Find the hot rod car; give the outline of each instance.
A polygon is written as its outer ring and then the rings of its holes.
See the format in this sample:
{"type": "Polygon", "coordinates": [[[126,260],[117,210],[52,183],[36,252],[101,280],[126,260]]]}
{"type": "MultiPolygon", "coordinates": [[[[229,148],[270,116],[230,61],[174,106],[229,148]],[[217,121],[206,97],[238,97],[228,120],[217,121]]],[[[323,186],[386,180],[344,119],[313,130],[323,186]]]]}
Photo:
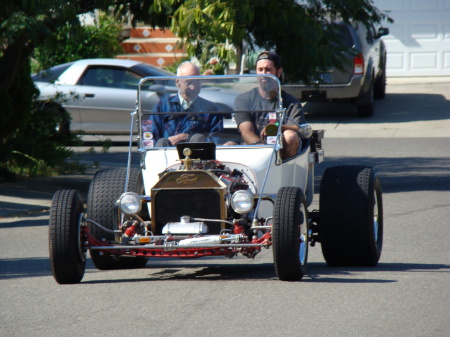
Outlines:
{"type": "MultiPolygon", "coordinates": [[[[145,267],[149,259],[161,257],[186,259],[216,256],[232,257],[239,254],[252,259],[263,250],[272,250],[276,275],[281,280],[292,281],[299,280],[305,275],[308,257],[308,248],[319,242],[327,265],[364,266],[376,266],[380,257],[383,238],[383,210],[380,180],[373,168],[364,166],[337,166],[326,169],[321,179],[319,210],[308,210],[314,197],[314,166],[324,160],[324,152],[322,148],[323,130],[314,130],[307,124],[298,125],[301,144],[296,155],[287,159],[282,156],[283,141],[282,126],[289,118],[282,104],[280,82],[271,75],[242,75],[238,76],[200,76],[185,78],[201,82],[202,87],[217,88],[237,95],[257,87],[262,76],[268,77],[275,82],[278,100],[273,110],[256,112],[269,113],[275,132],[258,144],[244,145],[237,129],[225,128],[210,134],[205,133],[203,142],[181,142],[169,147],[157,147],[156,139],[147,122],[151,116],[160,113],[149,111],[142,103],[142,84],[155,78],[142,78],[137,94],[136,110],[131,113],[129,157],[124,168],[100,170],[94,176],[90,185],[86,207],[78,190],[60,190],[53,196],[49,222],[49,247],[52,272],[57,282],[63,284],[80,282],[84,276],[88,251],[96,268],[103,270],[145,267]],[[135,140],[140,161],[139,169],[131,165],[135,140]]],[[[186,115],[196,122],[205,117],[205,111],[172,112],[186,115]]],[[[163,85],[159,85],[153,89],[163,100],[167,94],[163,85]]],[[[217,115],[245,113],[250,111],[217,111],[206,112],[217,115]]],[[[166,77],[172,81],[182,78],[166,77]]]]}

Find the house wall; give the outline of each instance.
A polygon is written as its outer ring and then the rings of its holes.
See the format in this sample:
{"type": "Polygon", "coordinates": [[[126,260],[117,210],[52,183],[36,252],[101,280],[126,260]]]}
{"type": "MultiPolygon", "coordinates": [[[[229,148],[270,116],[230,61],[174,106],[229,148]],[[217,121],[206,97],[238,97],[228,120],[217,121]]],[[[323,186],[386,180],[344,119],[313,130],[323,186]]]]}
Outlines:
{"type": "Polygon", "coordinates": [[[150,27],[138,27],[130,29],[130,36],[122,42],[122,46],[125,50],[125,54],[118,55],[117,58],[130,59],[147,63],[160,67],[171,65],[176,61],[188,56],[180,46],[180,39],[174,36],[168,29],[164,30],[160,29],[154,29],[150,27]]]}
{"type": "Polygon", "coordinates": [[[374,3],[380,10],[389,11],[389,15],[394,19],[395,23],[386,25],[390,30],[390,34],[383,38],[386,44],[388,54],[387,61],[387,76],[393,77],[414,76],[450,76],[450,0],[375,0],[374,3]]]}

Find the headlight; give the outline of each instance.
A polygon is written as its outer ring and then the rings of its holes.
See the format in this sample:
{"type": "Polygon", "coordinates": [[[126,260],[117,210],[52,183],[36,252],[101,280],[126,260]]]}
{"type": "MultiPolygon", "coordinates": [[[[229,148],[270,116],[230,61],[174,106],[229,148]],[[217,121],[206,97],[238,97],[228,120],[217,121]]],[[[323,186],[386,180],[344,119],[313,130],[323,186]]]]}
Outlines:
{"type": "Polygon", "coordinates": [[[250,191],[246,190],[238,190],[232,195],[231,200],[231,205],[233,209],[236,213],[242,214],[246,214],[247,213],[253,208],[254,204],[254,200],[253,195],[250,191]]]}
{"type": "Polygon", "coordinates": [[[138,194],[137,194],[133,192],[126,192],[120,197],[119,202],[119,206],[122,212],[126,213],[127,214],[133,214],[138,213],[141,209],[141,200],[138,194]]]}

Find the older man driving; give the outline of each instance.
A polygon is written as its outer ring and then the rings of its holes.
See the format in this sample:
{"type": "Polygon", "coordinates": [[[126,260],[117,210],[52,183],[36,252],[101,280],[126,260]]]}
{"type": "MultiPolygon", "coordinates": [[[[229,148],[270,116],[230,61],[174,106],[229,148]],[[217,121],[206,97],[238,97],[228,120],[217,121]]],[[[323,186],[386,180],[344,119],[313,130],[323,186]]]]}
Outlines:
{"type": "MultiPolygon", "coordinates": [[[[149,119],[144,121],[143,127],[148,132],[144,132],[144,145],[160,147],[173,146],[180,142],[197,142],[208,141],[211,135],[223,130],[223,116],[220,114],[212,114],[209,112],[214,112],[219,110],[215,103],[209,101],[199,96],[201,88],[201,80],[197,79],[182,79],[180,78],[176,80],[176,84],[179,89],[178,93],[169,97],[161,99],[155,107],[152,114],[149,119]],[[178,114],[181,112],[187,112],[184,114],[178,114]]],[[[199,70],[192,62],[184,62],[178,67],[177,76],[197,76],[201,74],[199,70]]]]}

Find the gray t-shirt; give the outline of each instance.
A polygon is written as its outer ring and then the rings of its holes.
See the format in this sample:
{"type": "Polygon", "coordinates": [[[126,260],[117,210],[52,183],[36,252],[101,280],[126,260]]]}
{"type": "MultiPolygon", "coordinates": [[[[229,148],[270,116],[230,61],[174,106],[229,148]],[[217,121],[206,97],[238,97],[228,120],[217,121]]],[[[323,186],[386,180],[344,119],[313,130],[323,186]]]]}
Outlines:
{"type": "MultiPolygon", "coordinates": [[[[252,122],[258,134],[268,123],[268,112],[274,112],[278,107],[278,97],[274,97],[273,99],[266,99],[260,96],[258,87],[251,90],[238,96],[235,101],[235,111],[238,111],[235,115],[236,122],[238,126],[243,122],[248,121],[252,122]],[[246,111],[240,114],[239,111],[246,111]]],[[[283,107],[287,109],[287,112],[286,116],[290,118],[285,124],[292,125],[305,123],[303,113],[301,107],[301,103],[293,96],[283,91],[282,90],[283,107]]]]}

